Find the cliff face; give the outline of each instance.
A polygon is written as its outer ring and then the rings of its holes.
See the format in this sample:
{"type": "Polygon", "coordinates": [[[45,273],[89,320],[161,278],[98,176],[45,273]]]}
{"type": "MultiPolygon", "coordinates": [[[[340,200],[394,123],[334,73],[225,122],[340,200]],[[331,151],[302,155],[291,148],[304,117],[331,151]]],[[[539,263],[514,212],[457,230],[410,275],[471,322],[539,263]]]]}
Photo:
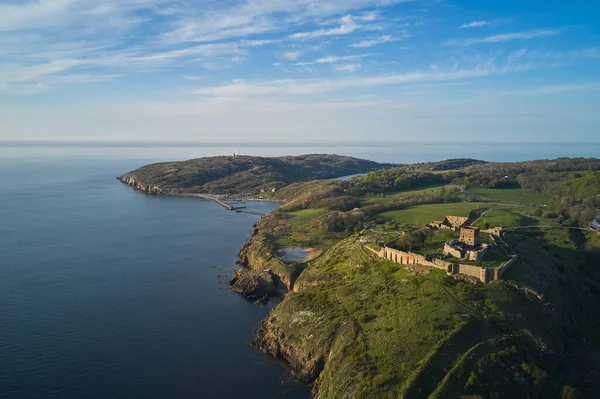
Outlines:
{"type": "Polygon", "coordinates": [[[288,362],[295,377],[313,385],[313,396],[320,399],[337,398],[459,397],[463,395],[481,395],[514,392],[517,397],[553,397],[562,389],[558,359],[561,352],[559,318],[542,310],[544,304],[507,284],[471,284],[449,278],[440,270],[417,272],[373,256],[351,237],[338,243],[308,265],[307,269],[296,279],[293,289],[259,326],[254,343],[263,352],[288,362]]]}
{"type": "Polygon", "coordinates": [[[159,187],[155,185],[141,183],[134,175],[126,174],[116,178],[121,182],[130,186],[136,190],[152,195],[158,195],[163,194],[163,190],[159,187]]]}
{"type": "Polygon", "coordinates": [[[275,249],[268,242],[267,236],[272,230],[272,225],[280,222],[276,211],[262,219],[254,229],[251,241],[243,246],[239,254],[239,261],[242,267],[238,270],[230,282],[232,289],[250,300],[255,301],[265,302],[267,297],[278,296],[292,290],[295,281],[301,270],[300,266],[286,264],[280,261],[274,254],[275,249]]]}
{"type": "Polygon", "coordinates": [[[267,319],[263,321],[258,329],[253,343],[263,352],[288,363],[294,377],[303,382],[313,384],[312,397],[317,398],[338,398],[357,397],[392,398],[393,394],[372,380],[378,373],[364,356],[365,343],[359,324],[343,310],[343,306],[336,302],[332,295],[323,291],[307,297],[292,292],[287,295],[283,302],[273,309],[267,319]]]}

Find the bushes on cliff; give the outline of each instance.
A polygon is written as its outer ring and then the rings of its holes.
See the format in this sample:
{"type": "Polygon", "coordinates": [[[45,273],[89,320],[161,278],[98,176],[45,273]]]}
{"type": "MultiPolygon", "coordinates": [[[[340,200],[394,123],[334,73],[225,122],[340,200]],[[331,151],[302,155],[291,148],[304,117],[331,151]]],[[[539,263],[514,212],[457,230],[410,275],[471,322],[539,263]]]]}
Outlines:
{"type": "Polygon", "coordinates": [[[344,195],[335,197],[326,198],[316,201],[311,204],[311,207],[318,208],[323,208],[331,210],[344,211],[348,211],[360,207],[361,203],[359,198],[347,195],[344,195]]]}
{"type": "Polygon", "coordinates": [[[368,225],[370,224],[370,219],[363,212],[357,211],[352,211],[348,212],[332,212],[325,214],[318,218],[315,223],[321,231],[337,232],[344,232],[348,233],[362,230],[368,225]]]}

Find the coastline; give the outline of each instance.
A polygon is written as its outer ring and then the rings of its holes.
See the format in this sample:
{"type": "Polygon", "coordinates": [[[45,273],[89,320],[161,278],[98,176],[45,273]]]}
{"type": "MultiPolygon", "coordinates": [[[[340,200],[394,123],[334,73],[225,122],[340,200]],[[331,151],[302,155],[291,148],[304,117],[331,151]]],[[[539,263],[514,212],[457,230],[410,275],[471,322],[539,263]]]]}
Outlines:
{"type": "MultiPolygon", "coordinates": [[[[517,275],[537,289],[535,296],[512,284],[470,284],[461,279],[448,279],[448,268],[401,267],[402,262],[381,262],[380,258],[389,258],[365,249],[363,244],[391,236],[400,237],[398,225],[384,223],[370,240],[361,240],[357,232],[365,230],[365,215],[381,214],[397,207],[402,210],[413,205],[431,205],[433,211],[441,203],[446,203],[445,214],[455,214],[455,203],[469,201],[456,193],[451,198],[444,187],[428,197],[423,195],[424,189],[406,190],[408,199],[400,201],[394,196],[385,197],[384,204],[364,205],[364,197],[377,192],[377,187],[405,186],[405,176],[400,171],[377,174],[365,183],[382,178],[378,186],[369,190],[359,187],[362,181],[334,185],[320,182],[310,185],[292,185],[280,189],[275,196],[282,199],[280,209],[266,207],[268,212],[256,223],[250,239],[239,250],[239,268],[229,283],[232,289],[254,303],[265,304],[273,297],[283,298],[282,303],[270,304],[268,316],[262,320],[252,343],[262,352],[287,363],[293,377],[312,386],[312,397],[335,397],[338,392],[352,392],[359,397],[411,397],[420,392],[427,397],[436,387],[448,395],[454,391],[474,392],[461,380],[449,387],[444,385],[449,368],[460,364],[461,354],[468,354],[471,346],[488,345],[480,360],[502,350],[506,342],[513,342],[518,354],[543,366],[552,363],[546,352],[530,346],[517,319],[510,318],[516,308],[525,314],[546,314],[539,308],[546,297],[526,275],[517,275]],[[326,252],[309,264],[300,257],[286,257],[284,249],[305,250],[314,245],[326,252]]],[[[230,193],[241,187],[228,182],[219,187],[221,195],[182,193],[202,189],[214,191],[214,186],[193,186],[186,178],[176,186],[165,180],[175,169],[155,180],[145,180],[162,187],[140,185],[131,174],[120,180],[140,191],[153,195],[196,197],[211,200],[225,209],[242,212],[233,205],[246,201],[230,193]]],[[[530,253],[529,248],[541,246],[546,251],[526,260],[525,267],[552,264],[563,247],[550,247],[546,242],[558,241],[561,237],[536,237],[512,237],[523,242],[520,252],[530,253]]],[[[441,181],[455,184],[456,174],[441,178],[437,173],[421,172],[415,188],[441,181]]],[[[514,230],[527,228],[520,220],[532,220],[534,210],[520,210],[514,230]]],[[[518,367],[520,361],[489,358],[502,367],[518,367]]],[[[560,331],[560,323],[547,319],[549,330],[560,331]]],[[[544,165],[538,161],[529,173],[535,176],[544,165]]],[[[535,339],[547,346],[548,336],[542,335],[535,339]]],[[[493,371],[477,369],[477,375],[486,376],[493,371]]],[[[428,213],[412,224],[422,226],[428,213]]],[[[561,376],[557,370],[541,368],[546,372],[561,376]]],[[[454,160],[447,160],[433,166],[443,167],[454,160]]],[[[523,208],[527,204],[524,192],[518,192],[523,198],[523,208]]],[[[545,216],[543,209],[538,218],[540,224],[545,216]]],[[[480,205],[470,205],[466,208],[482,209],[480,205]]],[[[478,390],[484,393],[487,388],[483,385],[478,390]]],[[[449,237],[437,234],[436,239],[449,237]]]]}
{"type": "MultiPolygon", "coordinates": [[[[253,339],[248,343],[252,346],[258,348],[259,352],[270,357],[282,366],[290,378],[299,383],[311,387],[310,397],[316,397],[319,384],[315,384],[324,366],[324,361],[314,361],[300,348],[295,348],[269,332],[270,318],[274,309],[278,307],[288,293],[293,290],[293,285],[299,274],[295,276],[266,268],[262,259],[253,252],[253,245],[260,247],[260,223],[269,215],[273,214],[279,207],[266,214],[238,209],[219,199],[217,195],[205,194],[189,194],[165,193],[157,187],[145,187],[118,177],[119,181],[130,186],[136,191],[149,195],[175,197],[193,197],[210,201],[229,211],[260,216],[260,220],[254,223],[251,238],[238,250],[238,263],[240,267],[231,279],[227,281],[232,290],[256,305],[270,306],[271,310],[266,318],[262,319],[253,334],[253,339]],[[276,303],[268,304],[271,299],[275,299],[276,303]]],[[[239,200],[255,202],[272,202],[280,205],[284,202],[274,200],[238,197],[239,200]]]]}
{"type": "MultiPolygon", "coordinates": [[[[228,196],[206,193],[165,193],[160,187],[152,186],[142,186],[133,178],[127,179],[122,176],[119,176],[115,178],[122,183],[128,185],[137,191],[139,191],[149,195],[156,195],[176,197],[194,197],[214,202],[226,210],[241,213],[263,217],[268,215],[264,213],[245,210],[245,207],[237,207],[232,205],[221,199],[222,198],[226,198],[228,196]]],[[[273,199],[267,199],[254,197],[236,196],[236,201],[253,202],[270,202],[278,204],[282,204],[281,202],[273,199]]]]}

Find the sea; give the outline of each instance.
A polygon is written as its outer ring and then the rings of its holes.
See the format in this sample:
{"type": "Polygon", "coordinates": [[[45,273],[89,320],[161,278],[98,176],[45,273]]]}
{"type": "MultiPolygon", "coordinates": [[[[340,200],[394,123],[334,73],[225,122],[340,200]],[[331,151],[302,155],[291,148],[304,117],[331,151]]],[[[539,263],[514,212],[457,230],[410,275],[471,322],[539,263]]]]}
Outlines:
{"type": "MultiPolygon", "coordinates": [[[[148,163],[215,155],[241,154],[271,156],[334,152],[384,162],[407,163],[466,157],[495,161],[516,161],[564,156],[591,157],[600,155],[600,143],[559,144],[541,143],[474,143],[468,146],[452,143],[321,144],[241,143],[62,143],[0,142],[0,398],[308,398],[311,389],[290,379],[284,365],[248,345],[256,328],[278,301],[265,306],[252,304],[230,290],[226,282],[235,272],[238,249],[249,240],[257,216],[228,212],[211,202],[200,199],[146,196],[117,181],[114,177],[148,163]]],[[[274,202],[248,202],[249,210],[266,213],[279,206],[274,202]]]]}

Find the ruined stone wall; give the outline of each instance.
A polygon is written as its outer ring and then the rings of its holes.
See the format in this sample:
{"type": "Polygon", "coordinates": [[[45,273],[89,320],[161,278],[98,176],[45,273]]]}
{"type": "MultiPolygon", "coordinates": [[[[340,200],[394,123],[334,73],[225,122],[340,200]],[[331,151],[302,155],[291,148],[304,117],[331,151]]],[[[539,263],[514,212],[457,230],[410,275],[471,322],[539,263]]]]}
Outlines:
{"type": "Polygon", "coordinates": [[[446,216],[446,221],[447,221],[454,227],[460,227],[464,225],[468,220],[469,219],[465,217],[453,216],[446,216]]]}
{"type": "Polygon", "coordinates": [[[508,262],[501,266],[500,268],[496,269],[497,271],[495,278],[496,280],[500,279],[506,270],[510,267],[519,259],[519,255],[515,255],[511,257],[511,258],[508,262]]]}
{"type": "Polygon", "coordinates": [[[483,282],[487,282],[484,277],[482,280],[482,270],[484,274],[485,272],[485,268],[478,266],[468,265],[462,264],[458,264],[458,273],[466,275],[480,279],[483,282]]]}
{"type": "Polygon", "coordinates": [[[489,244],[482,244],[482,249],[478,250],[467,251],[465,258],[470,261],[481,261],[489,249],[489,244]]]}
{"type": "Polygon", "coordinates": [[[481,230],[481,232],[489,234],[492,236],[495,236],[500,237],[502,233],[503,229],[502,227],[496,227],[489,229],[485,230],[481,230]]]}
{"type": "Polygon", "coordinates": [[[464,256],[463,255],[462,251],[457,248],[453,246],[457,243],[456,240],[451,240],[453,241],[446,242],[444,246],[443,253],[454,257],[458,259],[462,258],[464,256]]]}
{"type": "Polygon", "coordinates": [[[396,263],[404,265],[416,264],[420,264],[424,265],[431,266],[431,262],[428,261],[424,256],[414,253],[406,252],[387,247],[384,247],[380,252],[381,257],[396,263]]]}
{"type": "Polygon", "coordinates": [[[433,267],[445,271],[450,275],[454,275],[458,274],[473,277],[484,283],[499,280],[504,272],[517,260],[518,256],[516,255],[508,262],[498,269],[486,268],[479,266],[450,262],[430,256],[425,257],[419,254],[402,251],[387,247],[382,248],[379,252],[367,247],[371,251],[380,257],[399,264],[406,265],[416,264],[433,267]]]}

